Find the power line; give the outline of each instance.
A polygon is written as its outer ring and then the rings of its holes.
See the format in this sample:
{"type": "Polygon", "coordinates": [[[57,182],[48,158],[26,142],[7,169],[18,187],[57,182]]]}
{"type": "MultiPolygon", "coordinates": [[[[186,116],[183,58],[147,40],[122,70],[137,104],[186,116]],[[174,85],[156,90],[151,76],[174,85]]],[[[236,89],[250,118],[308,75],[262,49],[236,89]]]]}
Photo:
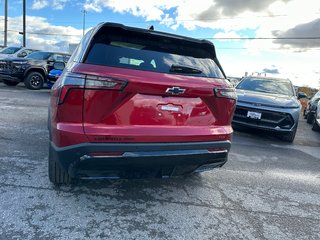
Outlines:
{"type": "MultiPolygon", "coordinates": [[[[243,19],[262,18],[270,18],[289,17],[293,17],[293,15],[283,14],[279,14],[275,15],[268,15],[252,16],[224,17],[214,18],[194,19],[184,19],[164,20],[160,20],[140,21],[123,21],[122,23],[128,24],[132,23],[132,24],[136,23],[136,24],[140,23],[157,22],[173,22],[177,23],[184,22],[202,22],[200,21],[207,22],[221,20],[232,20],[243,19]]],[[[75,20],[76,21],[55,21],[53,22],[60,23],[75,23],[75,22],[80,24],[79,21],[75,20]]],[[[87,21],[87,23],[98,23],[95,21],[87,21]]],[[[312,13],[309,14],[311,14],[318,15],[319,13],[320,12],[316,12],[312,13]]],[[[0,16],[0,19],[5,18],[2,16],[0,16]]],[[[85,9],[84,11],[87,13],[87,12],[85,9]]],[[[81,11],[82,13],[84,12],[82,11],[81,11]]]]}
{"type": "MultiPolygon", "coordinates": [[[[217,47],[216,45],[216,49],[231,50],[285,50],[282,48],[256,48],[240,47],[217,47]]],[[[309,48],[302,48],[305,50],[320,50],[320,48],[316,47],[318,48],[313,48],[307,47],[309,48]]]]}
{"type": "Polygon", "coordinates": [[[306,36],[308,37],[220,37],[204,38],[202,39],[213,40],[217,39],[220,40],[305,40],[316,39],[320,39],[320,36],[314,36],[316,37],[310,36],[312,37],[306,36]]]}
{"type": "MultiPolygon", "coordinates": [[[[25,33],[36,35],[42,35],[57,36],[74,36],[81,37],[81,34],[76,34],[78,35],[74,34],[75,35],[69,34],[61,34],[49,33],[33,32],[28,32],[28,31],[25,33]]],[[[14,32],[19,33],[19,31],[13,30],[7,30],[10,32],[14,32]]]]}
{"type": "MultiPolygon", "coordinates": [[[[208,37],[200,38],[198,39],[215,40],[316,40],[320,39],[320,36],[308,36],[304,37],[208,37]]],[[[25,32],[29,34],[40,35],[59,36],[76,36],[78,37],[82,35],[80,34],[57,34],[53,33],[33,32],[27,32],[29,31],[25,32]]],[[[17,32],[18,34],[18,31],[14,30],[7,30],[10,32],[17,32]]]]}

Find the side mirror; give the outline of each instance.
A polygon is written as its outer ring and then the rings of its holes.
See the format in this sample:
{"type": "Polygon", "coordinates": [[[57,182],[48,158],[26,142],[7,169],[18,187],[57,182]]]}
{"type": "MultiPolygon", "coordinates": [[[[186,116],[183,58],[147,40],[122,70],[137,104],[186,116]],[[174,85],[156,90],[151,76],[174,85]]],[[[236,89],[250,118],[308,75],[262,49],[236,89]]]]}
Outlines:
{"type": "Polygon", "coordinates": [[[65,63],[63,62],[56,62],[53,64],[53,68],[58,70],[62,70],[61,71],[65,68],[65,63]]]}
{"type": "Polygon", "coordinates": [[[22,52],[17,55],[17,56],[22,58],[27,56],[27,53],[26,52],[22,52]]]}

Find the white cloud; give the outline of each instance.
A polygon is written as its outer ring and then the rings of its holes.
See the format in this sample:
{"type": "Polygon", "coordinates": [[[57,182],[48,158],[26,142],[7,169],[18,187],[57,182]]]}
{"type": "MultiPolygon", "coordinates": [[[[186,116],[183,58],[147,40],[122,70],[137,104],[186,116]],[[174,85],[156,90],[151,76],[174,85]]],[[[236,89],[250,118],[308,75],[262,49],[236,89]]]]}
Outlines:
{"type": "Polygon", "coordinates": [[[165,14],[164,18],[160,21],[160,24],[162,24],[168,27],[172,26],[175,22],[173,18],[168,15],[170,14],[165,14]]]}
{"type": "Polygon", "coordinates": [[[49,4],[48,0],[33,0],[32,9],[37,10],[42,9],[48,6],[49,4]]]}
{"type": "Polygon", "coordinates": [[[52,1],[46,0],[33,0],[32,9],[35,10],[40,10],[47,7],[51,7],[55,10],[63,10],[65,6],[68,1],[69,0],[50,0],[52,1]]]}
{"type": "Polygon", "coordinates": [[[213,29],[220,29],[225,32],[240,31],[245,29],[258,30],[257,34],[264,33],[263,37],[274,37],[273,32],[276,31],[284,32],[302,23],[311,22],[319,17],[320,1],[314,1],[310,4],[306,4],[304,0],[266,0],[262,1],[248,0],[202,0],[201,4],[191,0],[178,0],[174,1],[168,0],[145,0],[137,1],[127,0],[123,1],[113,0],[86,0],[84,7],[88,10],[99,12],[103,11],[103,8],[107,8],[117,13],[128,14],[145,19],[147,21],[159,21],[160,23],[170,27],[175,31],[180,25],[188,30],[193,30],[198,27],[213,29]]]}
{"type": "MultiPolygon", "coordinates": [[[[303,0],[266,0],[262,1],[248,0],[202,0],[198,2],[191,0],[142,0],[138,1],[126,0],[86,0],[82,6],[88,11],[100,13],[107,9],[119,14],[126,14],[141,18],[141,21],[151,21],[144,24],[148,25],[155,24],[153,20],[173,30],[184,29],[191,31],[201,28],[203,33],[209,30],[219,31],[213,37],[218,38],[236,38],[249,36],[260,38],[280,36],[284,37],[293,35],[297,37],[311,33],[319,34],[319,27],[320,1],[311,0],[308,4],[303,0]]],[[[319,47],[318,43],[312,43],[307,40],[298,40],[294,42],[277,41],[272,39],[264,40],[241,40],[232,43],[232,47],[228,49],[227,41],[223,42],[219,40],[218,46],[226,46],[225,50],[217,48],[218,56],[227,73],[233,75],[243,75],[245,71],[251,72],[260,71],[273,65],[284,76],[288,76],[297,82],[308,81],[309,85],[315,86],[318,82],[320,76],[318,64],[319,47]],[[236,45],[243,49],[230,49],[236,45]]],[[[66,45],[66,41],[78,42],[82,34],[82,30],[70,27],[54,26],[49,24],[45,18],[29,18],[27,32],[41,32],[55,35],[42,35],[28,34],[28,45],[54,50],[66,45]]],[[[33,9],[41,9],[47,7],[62,9],[72,1],[65,0],[33,0],[33,9]]],[[[21,23],[9,25],[16,27],[17,33],[10,32],[10,40],[12,44],[21,43],[21,36],[17,32],[21,27],[21,23]]],[[[208,35],[203,37],[212,37],[208,35]]]]}
{"type": "Polygon", "coordinates": [[[179,0],[177,1],[165,0],[160,1],[148,0],[142,0],[138,1],[126,0],[122,1],[114,0],[86,0],[84,7],[86,10],[91,11],[101,12],[104,8],[108,8],[118,13],[128,13],[134,16],[138,17],[142,17],[148,21],[152,21],[156,20],[159,21],[163,20],[166,16],[164,11],[178,6],[183,1],[179,0]]]}
{"type": "MultiPolygon", "coordinates": [[[[27,16],[28,25],[26,30],[27,34],[27,47],[47,51],[68,52],[69,43],[79,43],[82,36],[82,31],[83,30],[68,26],[58,26],[52,25],[48,23],[46,18],[41,17],[37,17],[27,16]]],[[[22,44],[22,35],[18,34],[20,30],[21,32],[22,17],[17,17],[13,18],[8,18],[8,22],[10,26],[10,31],[8,31],[8,45],[21,46],[22,44]]],[[[0,38],[3,39],[3,26],[0,26],[0,31],[1,33],[0,38]]]]}
{"type": "Polygon", "coordinates": [[[53,8],[53,9],[58,10],[63,10],[68,0],[53,0],[52,4],[53,8]]]}
{"type": "Polygon", "coordinates": [[[239,38],[243,38],[247,36],[242,36],[237,33],[238,32],[232,31],[229,31],[225,32],[219,32],[217,33],[212,37],[216,39],[215,41],[239,41],[239,38]]]}

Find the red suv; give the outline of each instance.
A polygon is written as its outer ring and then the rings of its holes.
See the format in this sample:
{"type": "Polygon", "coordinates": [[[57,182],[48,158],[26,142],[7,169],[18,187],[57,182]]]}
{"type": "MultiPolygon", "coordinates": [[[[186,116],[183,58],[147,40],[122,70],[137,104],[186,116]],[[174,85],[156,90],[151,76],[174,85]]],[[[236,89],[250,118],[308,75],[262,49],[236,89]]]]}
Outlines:
{"type": "Polygon", "coordinates": [[[227,160],[232,132],[231,122],[235,108],[236,96],[234,90],[228,82],[216,56],[214,45],[210,42],[161,32],[130,27],[113,23],[101,23],[86,34],[70,59],[60,78],[54,85],[51,92],[48,127],[50,132],[49,173],[50,181],[57,184],[68,183],[74,178],[107,178],[166,177],[211,169],[222,166],[227,160]]]}

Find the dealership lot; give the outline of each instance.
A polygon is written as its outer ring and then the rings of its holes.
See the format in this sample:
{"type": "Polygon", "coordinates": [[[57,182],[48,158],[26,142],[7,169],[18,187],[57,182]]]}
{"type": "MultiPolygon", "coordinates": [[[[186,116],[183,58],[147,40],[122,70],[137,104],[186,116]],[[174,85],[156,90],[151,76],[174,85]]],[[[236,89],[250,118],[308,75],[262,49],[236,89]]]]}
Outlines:
{"type": "Polygon", "coordinates": [[[313,132],[305,120],[301,117],[297,135],[293,144],[287,144],[272,136],[240,131],[235,132],[231,151],[228,162],[223,168],[193,176],[169,179],[84,181],[72,186],[55,187],[49,182],[47,174],[48,136],[47,125],[47,108],[49,101],[49,89],[34,91],[27,90],[23,85],[8,87],[0,82],[0,209],[1,213],[0,224],[0,239],[282,239],[320,239],[320,133],[313,132]]]}

